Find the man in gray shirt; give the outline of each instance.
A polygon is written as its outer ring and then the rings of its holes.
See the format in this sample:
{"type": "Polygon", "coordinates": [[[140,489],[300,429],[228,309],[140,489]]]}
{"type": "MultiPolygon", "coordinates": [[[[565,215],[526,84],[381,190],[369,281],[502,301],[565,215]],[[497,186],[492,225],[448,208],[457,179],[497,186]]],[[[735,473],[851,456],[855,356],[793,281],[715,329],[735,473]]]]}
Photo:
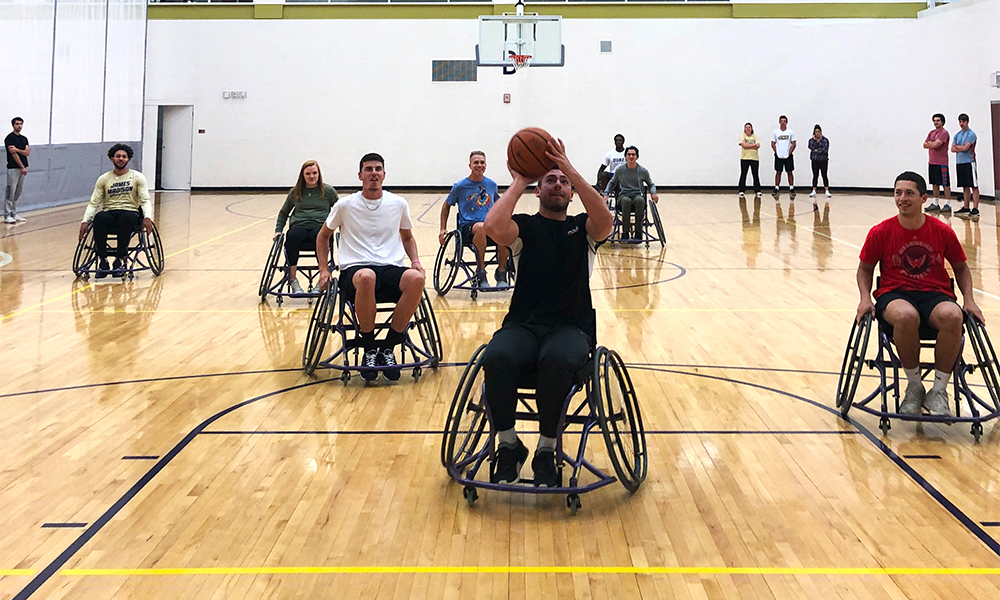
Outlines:
{"type": "Polygon", "coordinates": [[[655,185],[651,180],[649,172],[637,163],[639,151],[635,146],[629,146],[625,152],[625,164],[618,167],[614,172],[614,176],[607,185],[603,196],[606,202],[612,191],[617,189],[618,206],[621,212],[621,218],[622,226],[620,239],[625,240],[633,239],[632,214],[636,216],[634,233],[637,239],[642,237],[642,227],[646,206],[642,191],[642,183],[646,184],[650,191],[652,201],[658,204],[658,197],[655,185]]]}

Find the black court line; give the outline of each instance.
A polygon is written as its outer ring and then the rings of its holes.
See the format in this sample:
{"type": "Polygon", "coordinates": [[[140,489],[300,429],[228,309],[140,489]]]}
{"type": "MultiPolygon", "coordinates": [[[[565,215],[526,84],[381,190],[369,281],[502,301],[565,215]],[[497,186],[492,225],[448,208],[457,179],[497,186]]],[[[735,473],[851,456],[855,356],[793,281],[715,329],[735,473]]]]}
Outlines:
{"type": "Polygon", "coordinates": [[[71,522],[51,522],[47,523],[44,523],[40,526],[43,528],[82,528],[87,526],[87,523],[71,522]]]}
{"type": "Polygon", "coordinates": [[[985,527],[1000,527],[1000,521],[984,521],[980,523],[980,524],[985,527]]]}
{"type": "Polygon", "coordinates": [[[592,291],[601,291],[620,290],[646,287],[650,287],[657,285],[674,281],[683,277],[687,274],[687,270],[682,266],[672,262],[661,260],[651,257],[648,259],[676,268],[679,272],[674,276],[659,280],[650,282],[600,288],[592,288],[592,291]]]}
{"type": "Polygon", "coordinates": [[[927,454],[912,454],[910,455],[903,455],[903,458],[910,459],[941,459],[941,455],[927,454]]]}
{"type": "MultiPolygon", "coordinates": [[[[202,432],[202,435],[442,435],[447,432],[440,430],[209,430],[202,432]]],[[[858,435],[859,431],[841,430],[655,430],[651,431],[647,430],[646,435],[858,435]]],[[[566,431],[568,435],[579,435],[580,431],[566,431]]],[[[533,431],[521,431],[518,433],[536,433],[533,431]]]]}
{"type": "Polygon", "coordinates": [[[155,460],[161,458],[157,455],[127,455],[122,457],[122,460],[155,460]]]}

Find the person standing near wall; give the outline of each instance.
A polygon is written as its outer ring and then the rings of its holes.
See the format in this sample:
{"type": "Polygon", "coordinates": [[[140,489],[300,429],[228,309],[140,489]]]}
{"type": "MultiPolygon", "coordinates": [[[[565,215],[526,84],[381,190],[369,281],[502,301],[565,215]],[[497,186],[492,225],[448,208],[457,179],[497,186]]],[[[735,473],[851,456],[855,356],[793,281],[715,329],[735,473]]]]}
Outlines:
{"type": "Polygon", "coordinates": [[[773,195],[775,202],[779,200],[781,173],[785,170],[788,179],[790,199],[794,201],[796,194],[794,188],[794,166],[793,153],[797,144],[794,132],[787,128],[788,118],[782,114],[779,118],[779,128],[774,130],[772,135],[771,146],[775,156],[774,164],[775,174],[775,185],[773,195]]]}
{"type": "Polygon", "coordinates": [[[933,115],[932,120],[934,127],[928,134],[923,145],[928,151],[929,157],[929,182],[932,186],[933,194],[931,202],[923,211],[927,212],[939,212],[951,213],[950,201],[951,197],[949,162],[947,149],[951,134],[943,128],[946,121],[944,114],[938,113],[933,115]],[[939,192],[942,185],[944,189],[944,205],[942,209],[938,202],[939,192]]]}
{"type": "Polygon", "coordinates": [[[741,172],[739,182],[739,198],[745,198],[746,180],[748,169],[753,176],[754,186],[757,200],[761,198],[761,188],[759,176],[759,141],[754,132],[752,124],[748,122],[744,127],[744,131],[739,140],[739,145],[741,148],[741,172]]]}
{"type": "Polygon", "coordinates": [[[820,125],[816,124],[814,127],[813,136],[808,140],[812,170],[812,190],[810,194],[810,198],[815,198],[818,179],[821,173],[827,198],[831,198],[831,194],[829,190],[828,169],[828,162],[829,140],[823,134],[820,125]]]}
{"type": "Polygon", "coordinates": [[[28,160],[30,153],[30,146],[27,138],[20,133],[23,127],[23,118],[15,117],[12,121],[13,131],[5,137],[5,143],[7,158],[7,172],[4,211],[4,223],[11,224],[27,221],[17,213],[16,206],[22,192],[24,178],[27,174],[28,160]]]}
{"type": "Polygon", "coordinates": [[[950,150],[956,154],[957,185],[963,188],[963,207],[954,214],[959,217],[977,219],[981,216],[978,208],[980,199],[975,150],[978,136],[969,128],[969,116],[963,113],[958,116],[960,130],[955,136],[950,150]],[[973,203],[973,209],[969,210],[970,195],[973,203]]]}
{"type": "Polygon", "coordinates": [[[598,191],[604,190],[608,183],[611,179],[615,170],[621,165],[625,163],[625,137],[621,133],[614,135],[614,149],[610,150],[605,156],[597,174],[597,187],[598,191]]]}

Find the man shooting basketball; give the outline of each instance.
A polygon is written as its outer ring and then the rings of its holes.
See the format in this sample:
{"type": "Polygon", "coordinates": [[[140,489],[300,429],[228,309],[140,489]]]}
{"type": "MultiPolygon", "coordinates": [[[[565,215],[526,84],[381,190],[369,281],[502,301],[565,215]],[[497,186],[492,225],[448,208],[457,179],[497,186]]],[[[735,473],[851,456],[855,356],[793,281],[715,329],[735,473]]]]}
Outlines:
{"type": "Polygon", "coordinates": [[[514,432],[518,379],[524,372],[537,372],[537,400],[540,437],[532,464],[535,486],[553,487],[559,485],[555,459],[557,428],[562,407],[577,372],[586,362],[595,342],[596,322],[589,283],[597,243],[607,238],[613,230],[613,217],[602,198],[570,163],[562,140],[549,139],[547,155],[557,165],[542,176],[535,191],[540,210],[534,215],[512,213],[531,180],[511,168],[513,181],[485,218],[486,233],[500,245],[509,246],[520,261],[510,307],[500,330],[495,333],[484,354],[485,390],[498,434],[499,447],[491,481],[495,483],[516,483],[529,452],[514,432]],[[586,212],[571,217],[566,214],[576,187],[586,212]]]}

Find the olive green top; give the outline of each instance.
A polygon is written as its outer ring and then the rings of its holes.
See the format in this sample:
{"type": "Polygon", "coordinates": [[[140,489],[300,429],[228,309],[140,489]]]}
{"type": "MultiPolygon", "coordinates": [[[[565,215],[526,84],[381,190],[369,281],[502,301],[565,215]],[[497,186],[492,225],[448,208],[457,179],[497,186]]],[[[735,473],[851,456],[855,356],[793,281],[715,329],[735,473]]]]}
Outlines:
{"type": "Polygon", "coordinates": [[[304,189],[301,201],[296,202],[292,192],[290,191],[279,213],[276,221],[275,232],[281,232],[290,216],[289,228],[297,226],[306,226],[319,227],[326,221],[331,208],[339,198],[337,192],[332,186],[324,184],[324,198],[319,197],[319,187],[304,189]]]}

